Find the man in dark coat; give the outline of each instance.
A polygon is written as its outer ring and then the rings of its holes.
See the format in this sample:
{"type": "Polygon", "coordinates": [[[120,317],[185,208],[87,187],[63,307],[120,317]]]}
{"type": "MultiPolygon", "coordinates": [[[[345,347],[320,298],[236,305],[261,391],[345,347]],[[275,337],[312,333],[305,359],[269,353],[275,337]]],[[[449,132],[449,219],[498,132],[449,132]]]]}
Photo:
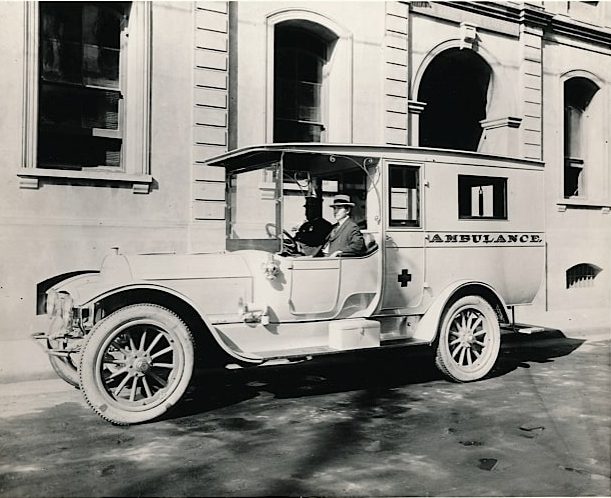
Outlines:
{"type": "Polygon", "coordinates": [[[351,202],[349,195],[336,195],[333,200],[331,206],[334,212],[334,217],[337,221],[327,238],[327,240],[323,248],[323,254],[330,257],[347,256],[360,256],[365,253],[366,248],[363,236],[358,226],[350,217],[350,213],[355,204],[351,202]]]}
{"type": "Polygon", "coordinates": [[[294,238],[298,243],[299,249],[301,253],[307,256],[317,256],[325,242],[328,235],[332,228],[332,224],[322,217],[322,199],[314,196],[309,196],[305,197],[306,221],[298,230],[294,238]]]}

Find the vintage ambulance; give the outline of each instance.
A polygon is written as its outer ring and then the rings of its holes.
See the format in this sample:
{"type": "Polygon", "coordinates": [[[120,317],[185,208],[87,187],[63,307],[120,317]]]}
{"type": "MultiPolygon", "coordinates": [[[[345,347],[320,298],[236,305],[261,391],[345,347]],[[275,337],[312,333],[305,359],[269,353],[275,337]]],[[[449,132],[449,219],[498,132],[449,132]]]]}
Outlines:
{"type": "Polygon", "coordinates": [[[226,250],[215,253],[127,255],[116,249],[103,260],[99,272],[88,272],[59,282],[45,293],[49,331],[36,336],[46,347],[58,375],[81,389],[89,405],[103,418],[118,425],[145,422],[161,416],[182,398],[196,366],[206,368],[213,360],[227,368],[246,368],[297,362],[324,355],[392,347],[425,344],[435,347],[437,367],[450,379],[464,383],[487,376],[498,357],[501,327],[511,328],[511,307],[532,302],[542,280],[545,254],[542,163],[474,153],[406,147],[315,144],[276,144],[242,148],[207,161],[226,175],[226,250]],[[324,218],[333,221],[329,202],[338,194],[348,195],[355,204],[350,217],[359,225],[366,242],[366,252],[356,257],[312,257],[295,254],[294,232],[304,221],[304,197],[315,196],[322,200],[324,218]]]}

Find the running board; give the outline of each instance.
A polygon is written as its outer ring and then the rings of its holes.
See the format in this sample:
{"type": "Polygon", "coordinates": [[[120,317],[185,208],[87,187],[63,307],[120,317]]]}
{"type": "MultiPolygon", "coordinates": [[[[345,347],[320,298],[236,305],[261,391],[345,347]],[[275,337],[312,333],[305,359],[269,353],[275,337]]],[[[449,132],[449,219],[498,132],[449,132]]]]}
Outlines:
{"type": "Polygon", "coordinates": [[[296,349],[269,351],[258,351],[254,353],[263,358],[263,362],[258,366],[265,366],[292,363],[310,360],[315,357],[331,355],[378,351],[382,349],[386,349],[410,346],[429,345],[427,341],[422,341],[411,339],[397,339],[384,342],[378,346],[365,348],[343,349],[335,349],[328,346],[319,346],[296,349]]]}

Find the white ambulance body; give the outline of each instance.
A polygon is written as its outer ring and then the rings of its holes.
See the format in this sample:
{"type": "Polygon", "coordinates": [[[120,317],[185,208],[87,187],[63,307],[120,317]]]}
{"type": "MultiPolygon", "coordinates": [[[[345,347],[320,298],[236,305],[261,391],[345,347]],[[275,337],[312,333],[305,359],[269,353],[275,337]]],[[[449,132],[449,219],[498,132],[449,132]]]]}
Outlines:
{"type": "MultiPolygon", "coordinates": [[[[222,367],[242,368],[298,362],[318,356],[426,343],[436,348],[436,365],[451,379],[464,382],[480,379],[489,373],[498,358],[502,326],[511,327],[508,308],[532,302],[542,281],[545,257],[543,193],[543,163],[472,153],[403,147],[317,144],[270,144],[239,149],[209,160],[206,167],[225,174],[226,249],[216,253],[126,255],[117,250],[103,261],[99,272],[90,272],[61,281],[48,290],[45,297],[50,330],[36,337],[44,342],[58,375],[82,389],[90,406],[104,418],[120,425],[147,421],[162,415],[185,394],[196,361],[210,362],[212,345],[222,353],[222,367]],[[337,194],[348,195],[355,205],[350,215],[360,228],[366,243],[365,253],[349,257],[305,256],[295,253],[294,233],[305,220],[305,196],[319,198],[325,219],[333,222],[330,203],[337,194]]],[[[204,182],[195,177],[196,189],[204,182]]]]}

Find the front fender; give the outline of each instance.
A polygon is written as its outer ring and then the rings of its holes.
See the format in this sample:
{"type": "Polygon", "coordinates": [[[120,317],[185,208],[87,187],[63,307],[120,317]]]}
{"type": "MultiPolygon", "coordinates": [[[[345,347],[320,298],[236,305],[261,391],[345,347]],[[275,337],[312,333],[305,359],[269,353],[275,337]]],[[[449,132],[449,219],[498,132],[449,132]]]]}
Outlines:
{"type": "MultiPolygon", "coordinates": [[[[164,302],[163,295],[170,296],[180,301],[184,306],[188,306],[201,321],[203,325],[210,333],[220,348],[232,357],[239,361],[254,364],[258,364],[263,361],[260,357],[240,351],[236,351],[228,345],[206,315],[193,300],[183,294],[172,289],[158,284],[137,284],[131,283],[114,288],[90,297],[88,301],[82,303],[80,307],[88,307],[114,297],[121,297],[122,294],[133,293],[155,292],[159,294],[158,304],[167,306],[170,310],[176,312],[180,316],[179,312],[171,306],[164,302]]],[[[169,302],[172,300],[168,299],[165,301],[169,302]]]]}
{"type": "MultiPolygon", "coordinates": [[[[473,292],[464,292],[468,294],[480,295],[490,300],[490,295],[494,297],[502,307],[502,311],[505,320],[507,320],[506,309],[506,304],[497,291],[489,285],[481,282],[465,280],[461,280],[448,285],[437,297],[418,323],[416,330],[413,336],[417,341],[432,343],[436,340],[440,321],[445,308],[455,295],[466,290],[469,286],[473,286],[473,292]]],[[[491,302],[494,309],[497,303],[491,302]]]]}

